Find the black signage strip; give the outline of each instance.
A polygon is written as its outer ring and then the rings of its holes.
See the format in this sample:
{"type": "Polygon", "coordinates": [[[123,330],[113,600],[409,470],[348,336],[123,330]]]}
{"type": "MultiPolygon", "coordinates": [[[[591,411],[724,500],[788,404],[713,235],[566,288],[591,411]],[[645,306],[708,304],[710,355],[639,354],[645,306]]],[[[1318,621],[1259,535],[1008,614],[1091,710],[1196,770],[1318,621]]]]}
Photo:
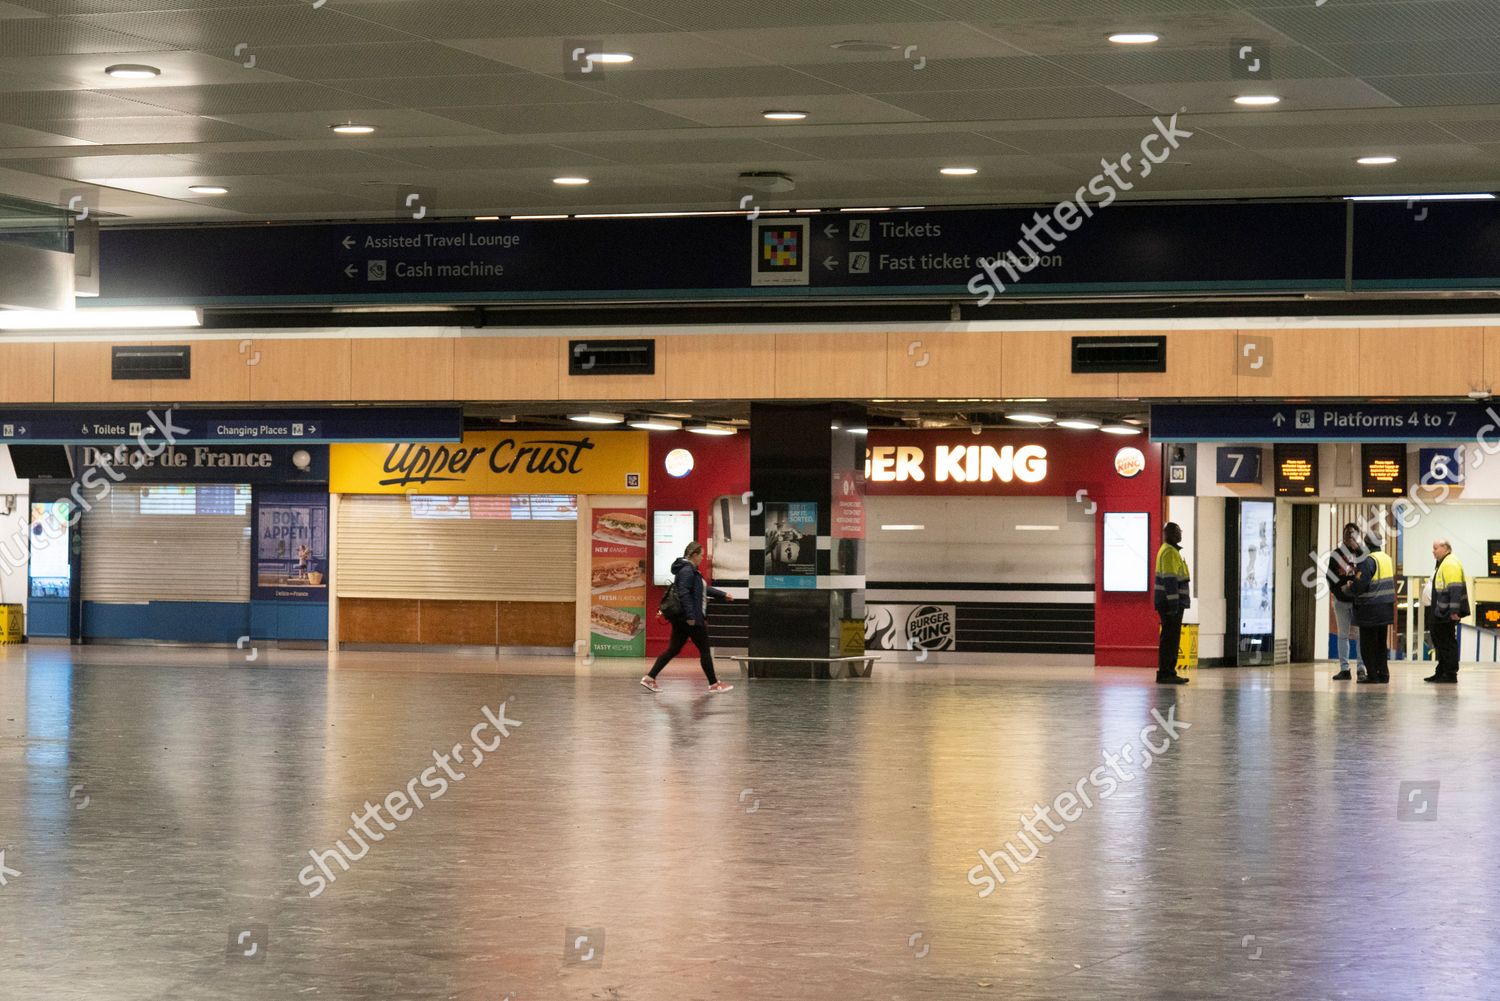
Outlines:
{"type": "Polygon", "coordinates": [[[406,441],[455,442],[462,441],[462,410],[455,407],[310,407],[291,409],[213,409],[161,406],[150,408],[0,411],[0,444],[150,444],[156,442],[210,444],[309,444],[406,441]]]}
{"type": "Polygon", "coordinates": [[[422,222],[125,229],[108,229],[101,234],[101,294],[90,306],[186,305],[229,306],[656,300],[813,299],[833,297],[960,297],[974,301],[1051,295],[1341,291],[1346,285],[1346,209],[1340,201],[1172,203],[1118,202],[1060,227],[1051,207],[960,209],[689,218],[422,222]]]}

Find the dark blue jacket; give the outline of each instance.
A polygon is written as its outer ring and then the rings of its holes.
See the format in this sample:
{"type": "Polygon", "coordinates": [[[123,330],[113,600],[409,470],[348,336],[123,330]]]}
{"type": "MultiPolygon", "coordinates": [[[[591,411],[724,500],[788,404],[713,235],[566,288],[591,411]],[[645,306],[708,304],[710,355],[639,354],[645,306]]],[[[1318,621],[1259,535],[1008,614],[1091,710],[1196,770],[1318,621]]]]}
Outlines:
{"type": "Polygon", "coordinates": [[[690,624],[705,621],[707,596],[722,599],[727,597],[726,593],[719,589],[707,585],[702,575],[692,563],[685,558],[679,557],[673,562],[672,569],[677,590],[687,620],[690,624]]]}

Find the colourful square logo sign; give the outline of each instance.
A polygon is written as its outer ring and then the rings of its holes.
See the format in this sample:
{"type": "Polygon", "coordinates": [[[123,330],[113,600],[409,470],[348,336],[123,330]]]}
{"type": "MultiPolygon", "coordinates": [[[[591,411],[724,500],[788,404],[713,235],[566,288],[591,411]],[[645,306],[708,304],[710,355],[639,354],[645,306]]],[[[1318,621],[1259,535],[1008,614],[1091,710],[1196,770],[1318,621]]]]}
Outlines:
{"type": "Polygon", "coordinates": [[[761,230],[761,243],[759,260],[759,270],[767,271],[801,270],[801,248],[800,244],[802,233],[801,228],[782,228],[766,227],[761,230]]]}

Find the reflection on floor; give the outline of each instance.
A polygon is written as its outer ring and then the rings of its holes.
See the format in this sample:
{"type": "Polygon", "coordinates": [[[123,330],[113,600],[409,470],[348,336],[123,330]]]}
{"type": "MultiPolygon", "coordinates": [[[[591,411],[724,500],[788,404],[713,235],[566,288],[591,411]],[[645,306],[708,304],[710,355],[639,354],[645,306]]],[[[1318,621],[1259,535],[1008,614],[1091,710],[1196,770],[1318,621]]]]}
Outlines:
{"type": "Polygon", "coordinates": [[[1329,666],[1201,671],[1186,689],[1156,688],[1145,671],[891,667],[863,682],[737,681],[733,693],[710,698],[692,660],[677,662],[654,697],[634,683],[640,663],[582,665],[570,659],[371,654],[260,653],[179,649],[0,646],[0,996],[31,999],[500,999],[1481,998],[1500,981],[1500,782],[1500,670],[1466,668],[1457,687],[1424,686],[1420,666],[1395,666],[1390,687],[1329,682],[1329,666]]]}

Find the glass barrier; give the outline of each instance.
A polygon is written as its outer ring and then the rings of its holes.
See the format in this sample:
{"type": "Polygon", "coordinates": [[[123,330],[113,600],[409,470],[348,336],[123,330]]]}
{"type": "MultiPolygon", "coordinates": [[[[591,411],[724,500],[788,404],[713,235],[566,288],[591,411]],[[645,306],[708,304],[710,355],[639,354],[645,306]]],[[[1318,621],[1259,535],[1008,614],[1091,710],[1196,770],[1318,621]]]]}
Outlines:
{"type": "Polygon", "coordinates": [[[69,213],[61,207],[0,196],[0,241],[22,244],[37,249],[67,253],[72,249],[68,226],[69,213]]]}

